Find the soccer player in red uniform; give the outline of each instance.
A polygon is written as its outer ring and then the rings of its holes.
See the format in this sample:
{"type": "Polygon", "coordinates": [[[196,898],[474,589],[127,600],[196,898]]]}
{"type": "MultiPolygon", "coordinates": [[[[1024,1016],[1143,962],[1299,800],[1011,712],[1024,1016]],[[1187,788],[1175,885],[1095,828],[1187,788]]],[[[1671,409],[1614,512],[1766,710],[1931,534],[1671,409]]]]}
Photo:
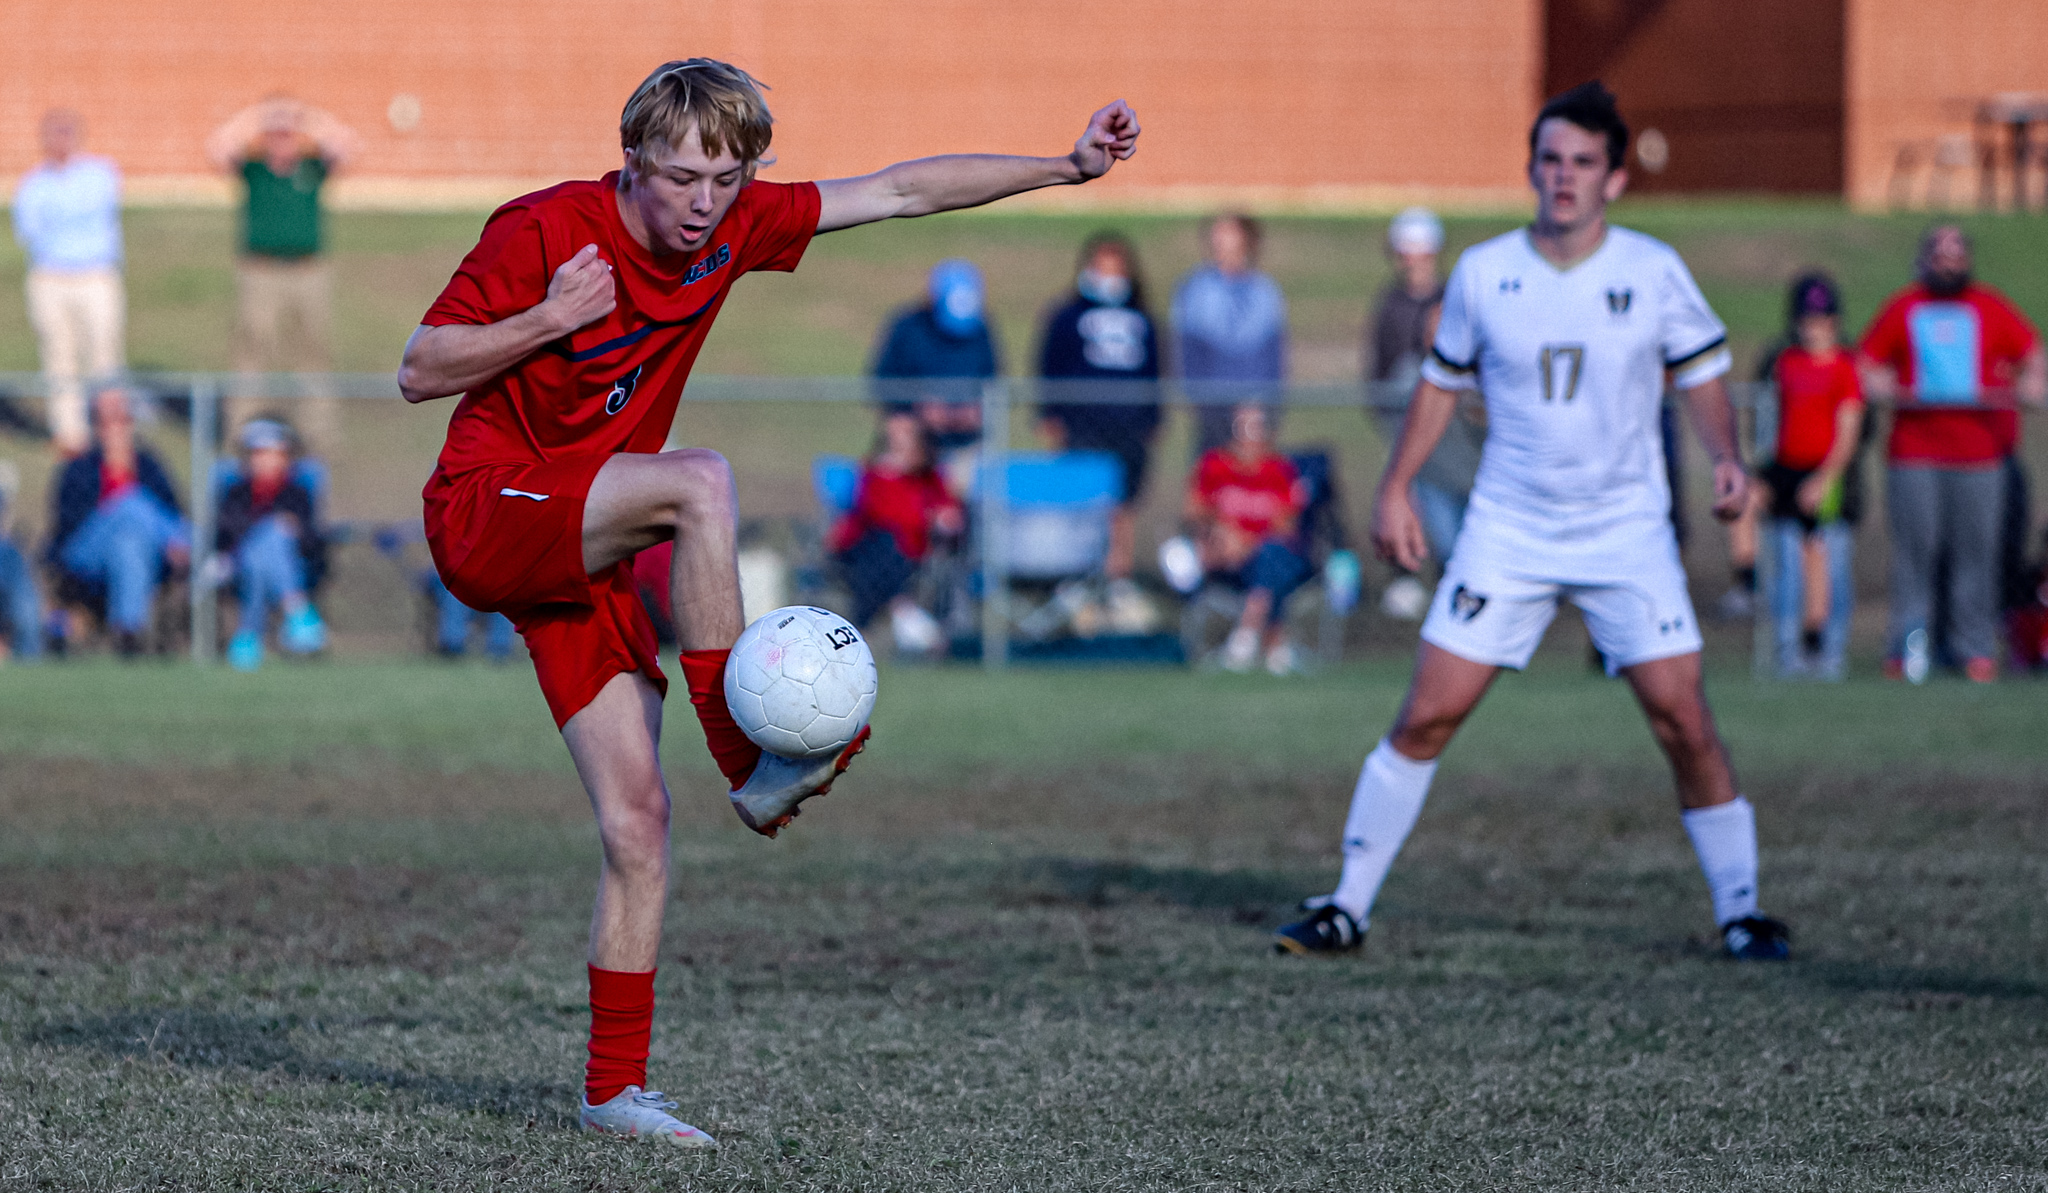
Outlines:
{"type": "Polygon", "coordinates": [[[834,758],[805,763],[762,752],[738,730],[724,704],[722,678],[727,652],[743,628],[736,560],[736,496],[728,462],[711,450],[661,451],[689,370],[735,278],[751,270],[794,270],[813,234],[884,220],[975,206],[1030,189],[1088,181],[1134,153],[1139,124],[1122,100],[1097,111],[1071,153],[1053,158],[962,154],[909,161],[857,178],[780,185],[753,178],[771,141],[771,117],[755,82],[737,67],[703,58],[664,63],[635,90],[621,114],[622,170],[523,196],[501,207],[407,344],[397,381],[411,403],[463,393],[424,496],[427,536],[441,577],[466,605],[509,614],[526,639],[546,699],[591,799],[604,850],[589,952],[592,1022],[581,1122],[588,1129],[656,1137],[684,1147],[716,1146],[709,1136],[665,1113],[675,1105],[643,1087],[653,1008],[653,981],[668,885],[669,798],[657,754],[665,682],[650,621],[636,595],[629,564],[640,550],[672,541],[670,585],[685,684],[737,810],[747,825],[772,837],[805,798],[825,791],[863,742],[834,758]]]}

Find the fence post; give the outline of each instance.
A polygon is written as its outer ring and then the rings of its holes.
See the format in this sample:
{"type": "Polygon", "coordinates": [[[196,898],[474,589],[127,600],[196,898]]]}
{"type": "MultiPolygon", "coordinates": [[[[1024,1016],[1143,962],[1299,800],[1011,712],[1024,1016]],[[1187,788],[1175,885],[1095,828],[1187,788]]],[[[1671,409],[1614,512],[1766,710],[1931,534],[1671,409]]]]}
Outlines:
{"type": "Polygon", "coordinates": [[[190,567],[190,644],[192,662],[202,665],[211,664],[217,657],[216,591],[211,581],[215,526],[212,485],[218,423],[219,395],[215,379],[200,376],[191,387],[189,503],[193,533],[190,567]]]}
{"type": "MultiPolygon", "coordinates": [[[[1760,682],[1777,678],[1775,611],[1778,585],[1785,579],[1778,575],[1774,519],[1767,512],[1756,521],[1755,594],[1752,611],[1752,678],[1760,682]]],[[[1751,442],[1747,459],[1759,463],[1775,450],[1778,432],[1776,390],[1774,385],[1758,383],[1751,386],[1751,442]]]]}
{"type": "Polygon", "coordinates": [[[999,379],[985,383],[981,394],[982,444],[977,481],[979,488],[979,527],[983,596],[981,624],[983,666],[990,670],[1001,670],[1007,665],[1010,614],[1007,563],[1009,418],[1010,396],[1007,382],[999,379]]]}

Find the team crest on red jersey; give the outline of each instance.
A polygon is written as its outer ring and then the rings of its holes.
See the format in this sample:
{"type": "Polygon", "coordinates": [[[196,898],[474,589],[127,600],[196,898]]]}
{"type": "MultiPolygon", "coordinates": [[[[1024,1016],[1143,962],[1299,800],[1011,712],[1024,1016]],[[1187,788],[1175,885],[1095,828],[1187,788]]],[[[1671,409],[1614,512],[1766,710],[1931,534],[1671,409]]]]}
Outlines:
{"type": "Polygon", "coordinates": [[[616,415],[622,411],[632,396],[645,365],[635,368],[615,381],[605,401],[605,410],[608,415],[616,415]]]}

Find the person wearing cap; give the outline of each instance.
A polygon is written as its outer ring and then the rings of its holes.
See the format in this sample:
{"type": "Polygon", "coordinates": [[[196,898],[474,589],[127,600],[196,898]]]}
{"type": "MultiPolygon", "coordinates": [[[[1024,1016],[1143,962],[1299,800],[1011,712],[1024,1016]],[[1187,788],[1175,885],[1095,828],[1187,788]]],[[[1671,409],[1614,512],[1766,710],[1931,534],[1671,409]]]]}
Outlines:
{"type": "Polygon", "coordinates": [[[44,558],[57,577],[57,595],[64,603],[104,609],[105,621],[123,658],[140,655],[152,617],[157,587],[171,570],[189,562],[191,539],[173,484],[161,462],[136,438],[134,413],[126,390],[110,386],[94,394],[90,409],[94,446],[66,463],[53,488],[52,535],[44,558]]]}
{"type": "Polygon", "coordinates": [[[1919,680],[1937,652],[1960,659],[1967,679],[1985,683],[1996,681],[1999,545],[2007,510],[2005,464],[2021,440],[2017,404],[2041,405],[2048,396],[2048,354],[2034,325],[2002,293],[1973,279],[1971,242],[1960,227],[1946,223],[1929,229],[1919,245],[1918,280],[1889,299],[1866,332],[1858,350],[1864,392],[1874,401],[1897,403],[1887,446],[1887,504],[1891,542],[1891,604],[1886,675],[1919,680]],[[1945,556],[1949,633],[1942,644],[1932,623],[1936,578],[1945,556]]]}
{"type": "Polygon", "coordinates": [[[1779,403],[1777,438],[1772,458],[1761,469],[1768,494],[1776,574],[1771,598],[1779,675],[1841,680],[1854,601],[1852,563],[1853,529],[1860,503],[1860,487],[1847,484],[1860,441],[1864,410],[1861,386],[1851,354],[1840,345],[1840,299],[1834,282],[1817,272],[1797,278],[1790,289],[1791,344],[1778,353],[1771,372],[1779,403]]]}
{"type": "Polygon", "coordinates": [[[289,427],[268,418],[246,422],[238,435],[243,470],[220,494],[217,518],[216,548],[219,558],[230,563],[238,597],[237,627],[227,650],[229,664],[239,670],[253,670],[263,662],[265,634],[273,608],[281,614],[279,644],[291,654],[311,654],[325,648],[326,628],[309,597],[326,571],[325,539],[318,522],[316,497],[306,481],[296,474],[295,442],[289,427]]]}
{"type": "MultiPolygon", "coordinates": [[[[1368,331],[1366,349],[1368,406],[1390,444],[1397,438],[1433,339],[1445,292],[1438,262],[1445,238],[1441,220],[1428,208],[1412,207],[1399,212],[1389,224],[1386,247],[1394,275],[1379,298],[1368,331]]],[[[1466,504],[1476,476],[1485,432],[1476,406],[1461,408],[1411,486],[1413,502],[1434,557],[1440,565],[1449,558],[1463,520],[1466,504]]],[[[1381,603],[1385,613],[1410,620],[1419,620],[1429,601],[1429,591],[1419,578],[1403,572],[1388,587],[1381,603]]]]}
{"type": "Polygon", "coordinates": [[[986,313],[985,287],[980,271],[971,262],[958,258],[941,261],[930,271],[925,301],[899,312],[887,326],[877,346],[873,367],[873,393],[884,415],[911,412],[923,426],[941,469],[958,494],[964,490],[981,433],[981,393],[983,386],[1001,372],[1001,353],[986,313]]]}
{"type": "Polygon", "coordinates": [[[1246,401],[1276,405],[1286,379],[1287,309],[1283,292],[1270,277],[1256,268],[1262,233],[1257,221],[1242,213],[1226,213],[1208,221],[1205,230],[1208,258],[1179,282],[1171,306],[1173,364],[1195,413],[1195,457],[1232,444],[1235,409],[1246,401]]]}

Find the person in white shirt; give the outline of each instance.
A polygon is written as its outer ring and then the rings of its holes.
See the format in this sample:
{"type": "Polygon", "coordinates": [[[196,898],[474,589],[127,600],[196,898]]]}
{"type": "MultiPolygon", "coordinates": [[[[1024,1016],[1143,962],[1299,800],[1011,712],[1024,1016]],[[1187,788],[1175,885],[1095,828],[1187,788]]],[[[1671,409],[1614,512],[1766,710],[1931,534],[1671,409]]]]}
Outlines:
{"type": "Polygon", "coordinates": [[[47,419],[56,449],[65,457],[79,455],[90,443],[84,397],[86,380],[103,381],[124,369],[125,299],[122,275],[121,181],[116,166],[107,159],[79,152],[84,126],[77,113],[59,108],[46,113],[39,126],[43,160],[23,177],[13,198],[14,234],[28,256],[27,301],[48,393],[47,419]]]}
{"type": "Polygon", "coordinates": [[[1421,810],[1439,756],[1503,667],[1524,667],[1563,599],[1578,606],[1610,672],[1626,677],[1673,769],[1683,820],[1706,877],[1725,952],[1741,960],[1778,960],[1788,955],[1788,929],[1758,911],[1755,823],[1704,699],[1699,635],[1671,524],[1658,421],[1666,384],[1680,391],[1714,467],[1714,512],[1732,519],[1747,498],[1734,417],[1722,378],[1731,366],[1724,331],[1677,254],[1658,240],[1606,224],[1606,206],[1624,190],[1628,131],[1607,88],[1591,82],[1547,102],[1531,129],[1529,173],[1538,207],[1532,224],[1463,253],[1449,280],[1437,333],[1378,497],[1372,536],[1380,556],[1413,571],[1429,553],[1409,488],[1446,429],[1462,390],[1482,388],[1490,425],[1468,511],[1425,622],[1414,679],[1393,727],[1365,761],[1345,829],[1343,872],[1336,892],[1304,902],[1311,915],[1278,931],[1275,946],[1288,953],[1344,952],[1359,947],[1380,885],[1421,810]]]}

